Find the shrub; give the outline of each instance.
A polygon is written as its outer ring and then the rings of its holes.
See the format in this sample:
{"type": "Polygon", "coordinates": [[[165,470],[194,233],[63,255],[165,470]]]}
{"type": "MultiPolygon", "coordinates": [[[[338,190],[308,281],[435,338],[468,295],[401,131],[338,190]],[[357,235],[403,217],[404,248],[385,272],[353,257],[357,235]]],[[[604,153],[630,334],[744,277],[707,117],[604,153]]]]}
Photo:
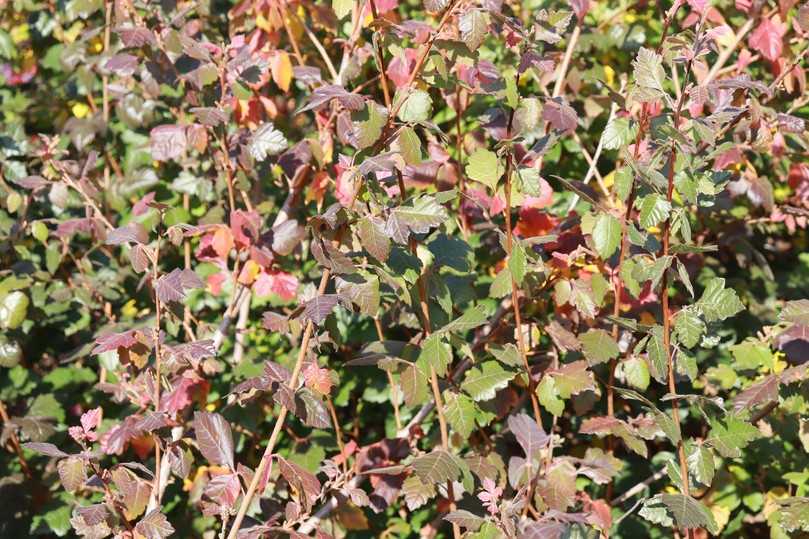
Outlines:
{"type": "Polygon", "coordinates": [[[410,0],[147,2],[86,0],[52,3],[9,1],[0,26],[3,125],[0,224],[0,410],[4,424],[1,534],[106,537],[434,537],[797,537],[809,532],[807,396],[809,264],[806,226],[809,204],[806,68],[809,4],[737,0],[653,2],[410,0]]]}

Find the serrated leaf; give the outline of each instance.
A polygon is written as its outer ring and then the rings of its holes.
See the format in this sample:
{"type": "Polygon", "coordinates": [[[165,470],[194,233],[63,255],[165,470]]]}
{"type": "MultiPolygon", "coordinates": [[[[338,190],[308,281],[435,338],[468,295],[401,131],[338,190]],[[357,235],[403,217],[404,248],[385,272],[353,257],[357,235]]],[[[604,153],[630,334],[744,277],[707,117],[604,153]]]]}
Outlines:
{"type": "Polygon", "coordinates": [[[482,526],[485,521],[485,519],[465,510],[455,510],[445,515],[444,520],[457,525],[472,532],[476,531],[482,526]]]}
{"type": "Polygon", "coordinates": [[[606,260],[612,256],[620,244],[621,238],[621,225],[618,219],[607,213],[601,212],[597,217],[593,228],[592,235],[596,250],[601,258],[606,260]]]}
{"type": "Polygon", "coordinates": [[[666,383],[668,372],[668,361],[667,352],[664,345],[663,334],[663,330],[662,326],[655,326],[650,330],[650,334],[646,348],[648,355],[651,368],[651,374],[659,383],[666,383]]]}
{"type": "Polygon", "coordinates": [[[404,99],[404,101],[398,112],[398,118],[404,122],[422,122],[428,120],[430,116],[432,108],[432,100],[430,96],[426,91],[420,90],[413,90],[404,99]]]}
{"type": "Polygon", "coordinates": [[[565,364],[556,369],[545,372],[554,378],[555,388],[561,398],[566,399],[578,394],[595,388],[594,376],[592,371],[588,370],[588,365],[586,361],[581,360],[565,364]]]}
{"type": "Polygon", "coordinates": [[[555,382],[552,376],[544,376],[537,387],[536,391],[540,404],[548,411],[555,416],[561,416],[564,410],[564,401],[559,396],[559,394],[555,386],[555,382]]]}
{"type": "Polygon", "coordinates": [[[692,348],[697,344],[704,333],[706,329],[705,324],[696,312],[690,308],[683,308],[676,316],[674,322],[674,335],[678,342],[687,348],[692,348]]]}
{"type": "Polygon", "coordinates": [[[552,509],[564,512],[572,505],[575,499],[576,491],[576,470],[570,462],[564,461],[560,461],[547,472],[546,477],[541,480],[537,487],[538,491],[547,505],[552,509]]]}
{"type": "Polygon", "coordinates": [[[259,127],[252,135],[248,148],[250,155],[257,161],[263,161],[269,156],[273,156],[278,155],[288,148],[288,143],[283,134],[275,128],[271,122],[266,122],[259,127]]]}
{"type": "Polygon", "coordinates": [[[429,195],[422,195],[414,200],[412,204],[399,206],[391,210],[385,228],[385,232],[396,241],[402,244],[406,243],[411,233],[421,234],[428,232],[431,228],[439,226],[445,222],[448,217],[446,209],[436,201],[434,197],[429,195]]]}
{"type": "Polygon", "coordinates": [[[461,386],[461,388],[471,396],[474,401],[478,401],[489,400],[495,397],[497,391],[508,386],[509,381],[515,377],[514,371],[506,370],[498,361],[490,360],[468,370],[461,386]]]}
{"type": "Polygon", "coordinates": [[[650,49],[642,47],[633,63],[635,83],[642,92],[640,93],[639,100],[644,101],[652,101],[661,97],[664,92],[663,83],[666,77],[663,65],[663,60],[661,55],[650,49]]]}
{"type": "Polygon", "coordinates": [[[445,403],[444,411],[446,418],[453,430],[460,434],[462,437],[467,438],[475,429],[476,406],[473,400],[463,394],[447,391],[444,395],[445,403]]]}
{"type": "Polygon", "coordinates": [[[489,187],[492,191],[496,191],[498,182],[504,172],[504,166],[495,153],[484,149],[479,149],[469,156],[465,171],[467,176],[471,179],[479,182],[489,187]]]}
{"type": "Polygon", "coordinates": [[[315,324],[321,324],[328,316],[338,304],[339,298],[338,294],[323,294],[316,296],[305,303],[302,318],[304,320],[312,321],[315,324]]]}
{"type": "Polygon", "coordinates": [[[516,284],[521,286],[526,273],[527,260],[525,251],[519,241],[514,241],[511,254],[508,258],[507,266],[516,284]]]}
{"type": "Polygon", "coordinates": [[[226,465],[231,469],[235,469],[233,454],[233,443],[230,425],[220,414],[196,411],[194,415],[194,426],[196,441],[201,453],[213,464],[226,465]]]}
{"type": "Polygon", "coordinates": [[[550,438],[542,429],[533,418],[524,413],[519,413],[513,415],[508,418],[508,425],[509,429],[514,435],[528,459],[539,459],[542,449],[548,445],[550,438]]]}
{"type": "Polygon", "coordinates": [[[489,297],[496,298],[501,298],[511,293],[511,274],[509,268],[505,267],[500,270],[491,284],[489,291],[489,297]]]}
{"type": "Polygon", "coordinates": [[[428,394],[428,379],[425,373],[415,364],[407,367],[401,374],[401,384],[405,402],[409,406],[414,406],[422,404],[427,400],[428,394]]]}
{"type": "Polygon", "coordinates": [[[608,123],[603,132],[601,138],[603,148],[609,150],[615,150],[627,145],[633,139],[635,130],[631,128],[630,120],[625,117],[614,116],[608,123]]]}
{"type": "Polygon", "coordinates": [[[456,480],[460,474],[461,470],[455,457],[443,449],[437,449],[427,454],[419,457],[413,460],[412,465],[413,469],[418,477],[424,482],[434,485],[456,480]]]}
{"type": "Polygon", "coordinates": [[[409,126],[405,126],[399,131],[398,140],[399,150],[405,162],[410,165],[418,165],[422,160],[421,141],[413,128],[409,126]]]}
{"type": "Polygon", "coordinates": [[[708,448],[702,445],[691,445],[687,459],[689,473],[701,484],[707,486],[711,486],[715,471],[715,465],[712,451],[708,448]]]}
{"type": "Polygon", "coordinates": [[[672,515],[674,521],[678,526],[686,528],[705,528],[712,533],[718,532],[718,527],[710,510],[697,500],[688,496],[681,494],[661,494],[660,499],[661,503],[666,506],[672,515]]]}
{"type": "Polygon", "coordinates": [[[643,229],[648,229],[661,223],[667,219],[671,209],[671,205],[663,196],[656,194],[651,194],[644,197],[640,202],[639,223],[643,229]]]}
{"type": "Polygon", "coordinates": [[[620,350],[617,344],[608,332],[602,329],[594,328],[579,336],[579,340],[582,346],[583,353],[591,365],[602,363],[618,357],[620,350]]]}
{"type": "Polygon", "coordinates": [[[390,254],[391,242],[389,237],[385,232],[385,223],[379,217],[364,217],[358,222],[356,230],[362,246],[374,257],[381,262],[385,262],[390,254]]]}
{"type": "Polygon", "coordinates": [[[734,290],[725,288],[725,278],[713,278],[708,282],[702,295],[696,305],[702,312],[707,322],[721,321],[736,314],[745,309],[734,290]]]}
{"type": "Polygon", "coordinates": [[[759,430],[749,422],[732,415],[728,415],[721,419],[710,419],[711,430],[706,440],[706,444],[716,449],[723,457],[730,458],[738,458],[742,455],[741,450],[754,440],[760,436],[759,430]]]}
{"type": "Polygon", "coordinates": [[[485,38],[487,34],[488,24],[488,15],[482,11],[474,9],[470,9],[461,15],[458,21],[458,28],[460,32],[462,41],[466,44],[470,51],[474,51],[478,48],[485,38]]]}
{"type": "Polygon", "coordinates": [[[650,372],[647,363],[642,358],[632,357],[621,364],[627,383],[632,386],[640,390],[644,390],[648,388],[650,381],[650,372]]]}
{"type": "Polygon", "coordinates": [[[431,366],[435,371],[438,376],[444,376],[447,372],[447,368],[452,360],[452,351],[450,345],[444,342],[441,334],[433,334],[424,341],[419,357],[419,361],[431,366]]]}
{"type": "Polygon", "coordinates": [[[482,307],[477,306],[467,310],[462,316],[452,321],[434,333],[453,333],[451,332],[461,333],[477,327],[484,324],[487,319],[482,307]]]}
{"type": "Polygon", "coordinates": [[[423,506],[436,495],[436,490],[434,485],[428,482],[423,482],[418,475],[410,475],[404,482],[402,486],[402,491],[407,507],[411,512],[423,506]]]}
{"type": "Polygon", "coordinates": [[[135,527],[135,531],[141,535],[146,539],[164,539],[172,535],[175,531],[171,524],[167,520],[166,516],[157,509],[155,509],[142,518],[135,527]]]}
{"type": "Polygon", "coordinates": [[[60,481],[65,489],[70,492],[74,492],[83,486],[87,478],[86,467],[83,458],[72,456],[67,458],[63,459],[58,462],[57,468],[60,481]]]}

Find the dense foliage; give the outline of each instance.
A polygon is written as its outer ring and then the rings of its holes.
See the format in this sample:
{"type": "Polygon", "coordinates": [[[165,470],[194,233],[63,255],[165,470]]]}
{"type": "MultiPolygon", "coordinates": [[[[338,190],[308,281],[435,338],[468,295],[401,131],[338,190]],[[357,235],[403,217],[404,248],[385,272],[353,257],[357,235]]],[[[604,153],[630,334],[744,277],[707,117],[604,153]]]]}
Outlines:
{"type": "Polygon", "coordinates": [[[0,18],[0,413],[2,420],[0,535],[110,537],[514,537],[799,537],[809,534],[809,237],[809,91],[809,5],[790,0],[587,1],[583,0],[251,0],[185,2],[129,0],[5,0],[0,18]]]}

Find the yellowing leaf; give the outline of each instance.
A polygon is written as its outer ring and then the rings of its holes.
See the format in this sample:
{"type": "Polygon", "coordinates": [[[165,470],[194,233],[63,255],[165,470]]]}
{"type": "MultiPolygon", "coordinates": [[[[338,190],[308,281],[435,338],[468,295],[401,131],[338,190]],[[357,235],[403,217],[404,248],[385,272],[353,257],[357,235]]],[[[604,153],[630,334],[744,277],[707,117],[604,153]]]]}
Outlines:
{"type": "Polygon", "coordinates": [[[293,73],[291,61],[289,55],[284,51],[278,51],[273,57],[271,64],[272,77],[275,82],[284,92],[288,92],[292,79],[293,73]]]}

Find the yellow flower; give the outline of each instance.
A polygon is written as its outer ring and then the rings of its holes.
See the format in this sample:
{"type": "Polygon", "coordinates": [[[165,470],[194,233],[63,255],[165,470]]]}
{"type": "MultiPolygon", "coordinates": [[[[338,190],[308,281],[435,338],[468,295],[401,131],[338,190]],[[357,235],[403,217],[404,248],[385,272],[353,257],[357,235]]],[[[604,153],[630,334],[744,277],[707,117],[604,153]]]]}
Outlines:
{"type": "Polygon", "coordinates": [[[89,114],[90,110],[89,106],[86,104],[81,102],[77,102],[72,106],[71,110],[74,116],[80,119],[85,117],[89,114]]]}
{"type": "Polygon", "coordinates": [[[614,70],[611,66],[608,65],[604,66],[605,79],[608,86],[612,86],[614,82],[615,72],[614,70]]]}

